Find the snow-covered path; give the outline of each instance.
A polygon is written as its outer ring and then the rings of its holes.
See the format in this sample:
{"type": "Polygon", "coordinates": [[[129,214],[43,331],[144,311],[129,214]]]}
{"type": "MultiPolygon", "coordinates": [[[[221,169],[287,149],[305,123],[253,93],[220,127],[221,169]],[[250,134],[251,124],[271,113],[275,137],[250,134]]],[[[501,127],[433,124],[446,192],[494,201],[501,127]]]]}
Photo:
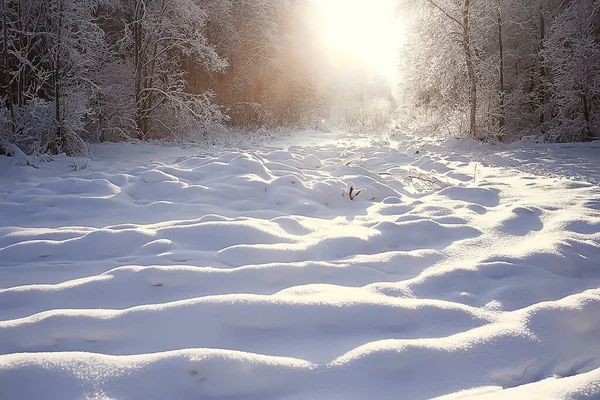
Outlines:
{"type": "Polygon", "coordinates": [[[100,145],[94,162],[61,158],[34,168],[8,165],[12,160],[0,158],[0,320],[0,399],[418,399],[447,395],[451,398],[600,398],[600,162],[598,150],[591,145],[580,147],[585,154],[568,168],[567,151],[515,150],[500,152],[423,145],[413,139],[304,132],[293,138],[242,149],[200,150],[126,144],[100,145]]]}

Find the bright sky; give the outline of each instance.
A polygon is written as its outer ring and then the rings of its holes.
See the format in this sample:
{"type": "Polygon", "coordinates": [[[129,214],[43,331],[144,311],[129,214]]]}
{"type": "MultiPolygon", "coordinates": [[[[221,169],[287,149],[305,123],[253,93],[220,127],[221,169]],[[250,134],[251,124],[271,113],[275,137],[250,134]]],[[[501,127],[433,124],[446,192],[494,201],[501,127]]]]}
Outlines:
{"type": "Polygon", "coordinates": [[[399,43],[402,38],[402,28],[396,14],[396,0],[318,0],[319,8],[323,14],[325,26],[323,27],[328,44],[334,46],[357,56],[370,66],[386,77],[390,83],[395,82],[397,73],[397,59],[399,43]]]}

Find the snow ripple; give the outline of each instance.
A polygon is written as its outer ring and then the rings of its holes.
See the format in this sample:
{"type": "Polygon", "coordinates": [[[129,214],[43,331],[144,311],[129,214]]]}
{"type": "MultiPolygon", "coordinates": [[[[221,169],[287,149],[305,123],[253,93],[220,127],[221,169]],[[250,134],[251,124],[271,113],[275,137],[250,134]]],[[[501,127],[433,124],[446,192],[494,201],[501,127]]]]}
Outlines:
{"type": "MultiPolygon", "coordinates": [[[[0,241],[0,399],[164,399],[328,399],[467,398],[600,398],[600,188],[557,177],[533,175],[500,166],[477,166],[464,154],[421,150],[417,155],[410,138],[394,138],[393,149],[367,137],[305,132],[292,142],[273,143],[273,148],[223,149],[211,152],[129,144],[96,146],[98,157],[82,170],[70,172],[66,156],[34,169],[14,166],[1,176],[0,241]]],[[[487,159],[503,160],[506,154],[487,159]]]]}

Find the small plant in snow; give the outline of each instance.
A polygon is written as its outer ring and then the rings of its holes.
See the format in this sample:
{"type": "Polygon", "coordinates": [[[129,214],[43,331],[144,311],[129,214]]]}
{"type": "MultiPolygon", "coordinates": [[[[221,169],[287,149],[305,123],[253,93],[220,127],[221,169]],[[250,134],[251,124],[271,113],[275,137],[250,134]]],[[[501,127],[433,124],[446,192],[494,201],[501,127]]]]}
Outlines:
{"type": "Polygon", "coordinates": [[[354,200],[360,193],[367,191],[363,188],[357,189],[353,183],[348,183],[345,190],[344,190],[342,194],[345,198],[346,194],[350,200],[354,200]]]}
{"type": "Polygon", "coordinates": [[[448,184],[442,181],[435,176],[436,174],[435,170],[433,170],[428,173],[424,171],[417,169],[411,168],[408,173],[408,175],[405,179],[407,186],[411,187],[417,192],[430,191],[434,190],[441,189],[447,186],[448,184]]]}

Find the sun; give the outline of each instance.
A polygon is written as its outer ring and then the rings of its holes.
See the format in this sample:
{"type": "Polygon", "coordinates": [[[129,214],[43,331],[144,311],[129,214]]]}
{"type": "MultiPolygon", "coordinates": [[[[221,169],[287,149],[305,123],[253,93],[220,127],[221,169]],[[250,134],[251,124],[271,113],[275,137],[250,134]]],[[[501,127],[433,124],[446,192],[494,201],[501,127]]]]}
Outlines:
{"type": "Polygon", "coordinates": [[[398,51],[402,36],[402,27],[396,15],[396,0],[318,0],[318,7],[323,25],[322,29],[326,43],[330,47],[341,50],[355,56],[368,66],[387,78],[392,78],[396,75],[398,62],[398,51]]]}

